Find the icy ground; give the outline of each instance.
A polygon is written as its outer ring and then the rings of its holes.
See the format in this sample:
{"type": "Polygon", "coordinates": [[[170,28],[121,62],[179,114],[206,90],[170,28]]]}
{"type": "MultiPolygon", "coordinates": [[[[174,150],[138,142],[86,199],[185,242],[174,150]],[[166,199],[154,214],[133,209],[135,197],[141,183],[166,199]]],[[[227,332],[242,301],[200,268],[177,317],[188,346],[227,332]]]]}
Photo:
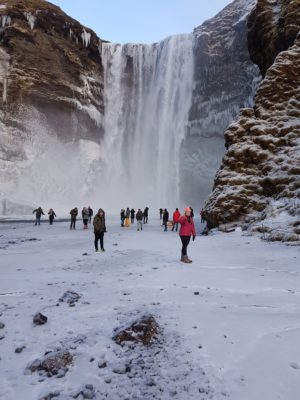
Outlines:
{"type": "Polygon", "coordinates": [[[105,399],[168,399],[297,400],[300,392],[300,275],[299,248],[276,243],[266,243],[255,237],[244,236],[241,232],[214,234],[208,237],[199,237],[189,246],[189,255],[194,261],[190,266],[179,263],[180,243],[176,233],[162,231],[158,220],[154,220],[141,232],[119,227],[117,220],[108,218],[105,240],[106,253],[94,253],[92,230],[83,231],[79,221],[77,231],[69,231],[67,223],[43,224],[39,227],[28,224],[1,224],[0,229],[0,320],[5,326],[0,332],[0,398],[7,400],[35,400],[52,393],[54,399],[86,398],[105,399]],[[150,347],[121,347],[112,340],[115,330],[124,327],[145,314],[152,314],[160,326],[161,332],[156,342],[150,347]],[[63,377],[48,377],[38,372],[28,374],[26,367],[36,359],[42,359],[45,351],[67,349],[73,356],[73,363],[63,377]],[[82,296],[73,308],[58,299],[69,289],[82,296]],[[41,312],[48,317],[48,322],[41,326],[33,326],[33,314],[41,312]],[[26,346],[19,354],[14,350],[26,346]]]}

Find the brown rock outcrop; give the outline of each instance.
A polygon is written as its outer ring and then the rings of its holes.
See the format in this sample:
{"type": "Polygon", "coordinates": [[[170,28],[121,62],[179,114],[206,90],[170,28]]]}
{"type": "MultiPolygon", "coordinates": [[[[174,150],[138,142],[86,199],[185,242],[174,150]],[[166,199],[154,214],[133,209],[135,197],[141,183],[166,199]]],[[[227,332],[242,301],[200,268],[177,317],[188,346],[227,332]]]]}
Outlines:
{"type": "Polygon", "coordinates": [[[0,85],[0,92],[2,87],[2,103],[4,114],[1,119],[7,125],[13,125],[28,112],[27,107],[34,108],[46,118],[47,122],[62,140],[86,138],[99,139],[100,119],[103,112],[103,88],[101,84],[102,67],[99,49],[101,42],[94,32],[84,27],[68,16],[57,7],[46,1],[36,0],[0,0],[1,36],[1,59],[7,61],[8,65],[5,76],[0,85]],[[78,123],[71,126],[70,120],[75,117],[78,123]]]}
{"type": "MultiPolygon", "coordinates": [[[[277,237],[284,239],[289,231],[292,235],[295,230],[294,223],[297,216],[299,220],[300,176],[300,68],[300,36],[299,33],[292,46],[278,54],[272,66],[267,70],[265,78],[257,92],[254,108],[241,110],[239,119],[231,125],[225,133],[225,138],[228,151],[224,157],[222,165],[216,175],[213,192],[209,198],[205,208],[205,216],[210,226],[217,226],[223,222],[264,220],[266,224],[270,223],[273,229],[279,228],[285,231],[277,237]]],[[[263,5],[271,2],[259,1],[254,14],[259,17],[264,10],[263,5]]],[[[262,61],[260,67],[264,70],[266,61],[262,61]]],[[[285,32],[291,32],[286,24],[285,32]]],[[[282,9],[287,2],[281,1],[282,9]]],[[[288,14],[288,6],[284,12],[288,14]]],[[[262,42],[266,39],[263,35],[262,42]]],[[[297,17],[300,12],[299,7],[297,17]]]]}

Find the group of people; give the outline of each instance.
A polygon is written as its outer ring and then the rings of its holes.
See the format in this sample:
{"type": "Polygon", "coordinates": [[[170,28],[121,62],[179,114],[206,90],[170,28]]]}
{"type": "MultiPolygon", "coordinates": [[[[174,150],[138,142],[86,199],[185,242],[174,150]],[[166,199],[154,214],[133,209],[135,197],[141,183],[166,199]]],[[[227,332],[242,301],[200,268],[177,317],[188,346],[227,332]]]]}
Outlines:
{"type": "Polygon", "coordinates": [[[148,224],[149,208],[150,207],[145,207],[144,211],[143,211],[139,208],[137,212],[132,208],[131,211],[128,206],[127,209],[121,209],[120,215],[121,223],[121,227],[130,227],[130,224],[134,224],[135,218],[137,222],[137,229],[138,231],[142,230],[143,226],[143,224],[148,224]]]}
{"type": "MultiPolygon", "coordinates": [[[[35,213],[36,218],[35,223],[35,225],[40,225],[41,220],[41,216],[44,215],[45,215],[42,209],[42,207],[38,207],[37,209],[33,210],[32,214],[33,213],[35,213]]],[[[49,224],[52,225],[53,225],[54,218],[56,217],[56,214],[52,208],[51,207],[48,213],[49,217],[49,224]]]]}
{"type": "MultiPolygon", "coordinates": [[[[162,220],[162,226],[164,227],[164,231],[167,231],[168,229],[168,225],[172,226],[172,230],[173,232],[176,228],[176,233],[178,230],[179,219],[181,215],[179,210],[177,207],[176,209],[173,213],[173,217],[171,221],[170,220],[169,212],[168,211],[165,207],[165,209],[160,208],[159,210],[160,220],[162,220]]],[[[190,210],[191,214],[191,218],[194,218],[194,212],[192,207],[188,207],[190,210]]]]}
{"type": "MultiPolygon", "coordinates": [[[[194,241],[196,237],[196,232],[193,218],[194,214],[192,207],[186,207],[182,216],[178,208],[173,212],[172,225],[172,231],[176,230],[177,233],[179,225],[180,225],[179,235],[182,243],[181,254],[181,262],[186,263],[192,263],[187,254],[187,248],[191,239],[194,241]]],[[[128,226],[136,220],[137,222],[137,230],[139,231],[143,230],[143,224],[148,224],[149,209],[147,206],[143,212],[140,208],[136,213],[134,209],[122,209],[120,214],[121,218],[121,227],[128,226]]],[[[95,251],[99,252],[99,240],[100,242],[100,250],[104,253],[104,235],[106,231],[105,214],[104,210],[100,208],[95,216],[93,220],[94,233],[95,237],[94,241],[95,251]]],[[[84,207],[82,210],[82,217],[84,229],[88,229],[88,223],[91,223],[93,215],[93,210],[89,207],[84,207]]],[[[160,218],[164,227],[164,231],[167,231],[169,220],[169,213],[167,209],[160,209],[160,218]]],[[[76,207],[70,211],[71,218],[70,229],[76,229],[76,221],[78,214],[78,208],[76,207]]],[[[36,214],[35,225],[40,225],[41,216],[45,215],[41,207],[39,207],[32,212],[36,214]]],[[[48,212],[50,225],[52,225],[56,214],[52,208],[48,212]]],[[[202,218],[202,209],[200,214],[202,218]]]]}

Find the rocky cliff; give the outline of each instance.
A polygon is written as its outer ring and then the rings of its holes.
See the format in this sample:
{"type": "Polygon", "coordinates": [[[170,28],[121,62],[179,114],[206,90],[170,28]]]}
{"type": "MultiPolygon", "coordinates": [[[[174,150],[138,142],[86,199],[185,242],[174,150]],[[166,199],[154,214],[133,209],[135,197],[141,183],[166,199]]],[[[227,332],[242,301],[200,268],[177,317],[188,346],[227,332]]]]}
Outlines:
{"type": "Polygon", "coordinates": [[[185,140],[182,148],[181,167],[181,185],[182,191],[185,195],[184,201],[197,201],[198,205],[202,204],[212,190],[213,177],[220,164],[225,151],[224,142],[224,132],[228,126],[238,115],[241,108],[252,106],[255,93],[261,78],[258,67],[250,59],[247,41],[247,19],[255,4],[255,0],[235,0],[213,18],[207,21],[194,30],[194,78],[192,100],[185,140]]]}
{"type": "Polygon", "coordinates": [[[275,1],[259,0],[249,20],[249,43],[250,53],[265,76],[257,92],[254,107],[241,110],[239,119],[231,124],[225,134],[226,145],[228,150],[216,175],[213,191],[205,207],[205,215],[211,226],[238,221],[246,227],[267,233],[270,240],[297,240],[300,232],[300,86],[300,36],[298,32],[300,25],[300,1],[275,1]]]}
{"type": "MultiPolygon", "coordinates": [[[[85,148],[79,148],[81,139],[99,142],[103,133],[103,73],[100,53],[102,43],[94,32],[69,17],[57,7],[45,1],[37,0],[0,0],[0,92],[1,96],[0,121],[1,130],[0,151],[0,176],[1,182],[0,197],[25,201],[29,192],[34,194],[31,198],[40,198],[42,193],[46,197],[53,188],[63,192],[67,183],[60,179],[61,171],[66,171],[80,152],[88,152],[85,148]],[[68,143],[67,149],[62,146],[62,142],[68,143]]],[[[76,180],[79,185],[84,185],[90,166],[88,156],[86,166],[79,177],[78,168],[69,177],[69,181],[76,180]]]]}

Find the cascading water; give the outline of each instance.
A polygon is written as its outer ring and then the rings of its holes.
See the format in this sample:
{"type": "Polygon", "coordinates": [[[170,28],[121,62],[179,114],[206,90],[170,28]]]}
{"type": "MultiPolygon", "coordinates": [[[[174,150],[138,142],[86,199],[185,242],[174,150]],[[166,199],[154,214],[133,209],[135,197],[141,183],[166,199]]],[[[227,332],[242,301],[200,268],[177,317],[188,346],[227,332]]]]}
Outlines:
{"type": "Polygon", "coordinates": [[[109,194],[123,200],[124,204],[151,205],[155,206],[176,205],[179,198],[179,157],[180,147],[185,134],[191,102],[193,85],[193,35],[179,35],[170,37],[161,42],[150,45],[134,44],[123,45],[106,43],[102,44],[102,59],[104,70],[105,115],[105,135],[101,144],[102,177],[108,187],[109,194]]]}

